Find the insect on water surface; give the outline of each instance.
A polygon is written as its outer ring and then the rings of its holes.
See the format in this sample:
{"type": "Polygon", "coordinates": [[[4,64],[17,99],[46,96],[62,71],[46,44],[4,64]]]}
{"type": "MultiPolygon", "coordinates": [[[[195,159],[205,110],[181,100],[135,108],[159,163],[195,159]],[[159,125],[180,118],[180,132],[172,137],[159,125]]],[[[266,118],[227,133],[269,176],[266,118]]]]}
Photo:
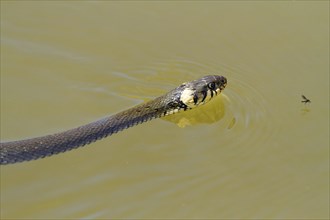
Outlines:
{"type": "Polygon", "coordinates": [[[301,102],[306,104],[307,103],[311,103],[311,100],[310,100],[303,95],[302,96],[303,100],[301,102]]]}

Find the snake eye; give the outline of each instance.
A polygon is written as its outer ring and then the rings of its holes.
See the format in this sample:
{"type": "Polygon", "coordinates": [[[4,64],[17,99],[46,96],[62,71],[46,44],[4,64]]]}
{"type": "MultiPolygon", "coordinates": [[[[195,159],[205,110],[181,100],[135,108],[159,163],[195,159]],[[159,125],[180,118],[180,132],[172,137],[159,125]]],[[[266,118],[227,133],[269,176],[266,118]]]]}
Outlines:
{"type": "Polygon", "coordinates": [[[226,78],[223,78],[221,81],[222,85],[226,84],[227,82],[226,78]]]}
{"type": "Polygon", "coordinates": [[[212,90],[215,90],[215,84],[216,83],[212,82],[208,84],[208,88],[212,90]]]}

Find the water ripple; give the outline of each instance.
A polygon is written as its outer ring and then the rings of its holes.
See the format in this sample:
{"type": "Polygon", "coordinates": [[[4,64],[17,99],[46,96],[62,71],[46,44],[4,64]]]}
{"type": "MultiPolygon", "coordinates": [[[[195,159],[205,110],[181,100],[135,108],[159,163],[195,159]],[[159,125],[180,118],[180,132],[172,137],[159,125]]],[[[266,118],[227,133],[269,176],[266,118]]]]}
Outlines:
{"type": "Polygon", "coordinates": [[[269,107],[270,104],[259,89],[260,85],[258,81],[245,76],[239,73],[233,73],[229,75],[228,86],[225,91],[225,105],[227,110],[224,119],[224,125],[228,131],[227,134],[227,141],[233,145],[232,138],[235,138],[235,146],[262,146],[262,142],[266,145],[268,140],[277,133],[276,129],[281,126],[276,126],[277,121],[273,116],[273,110],[269,107]]]}
{"type": "Polygon", "coordinates": [[[222,95],[206,105],[182,114],[177,114],[164,119],[177,124],[181,127],[192,125],[208,123],[213,123],[218,126],[217,135],[219,130],[222,130],[221,140],[226,146],[235,147],[250,145],[260,146],[260,143],[265,143],[269,138],[275,134],[280,126],[276,126],[277,120],[273,117],[274,113],[270,106],[269,100],[266,99],[263,93],[265,85],[265,79],[253,77],[260,74],[249,73],[248,68],[227,66],[217,62],[213,62],[201,63],[187,58],[179,57],[166,60],[157,60],[147,66],[141,66],[125,70],[124,72],[116,72],[112,73],[113,77],[112,86],[117,86],[115,91],[121,96],[138,100],[138,102],[150,100],[167,92],[183,82],[190,81],[201,77],[201,76],[214,74],[223,75],[228,78],[228,84],[222,95]],[[121,78],[125,78],[125,84],[123,84],[121,78]]]}
{"type": "MultiPolygon", "coordinates": [[[[225,76],[228,80],[228,84],[221,97],[210,103],[206,111],[212,112],[213,116],[208,115],[206,120],[205,117],[196,117],[196,114],[191,113],[183,114],[179,114],[184,116],[184,121],[189,120],[189,114],[191,118],[190,122],[185,124],[192,125],[202,123],[215,123],[221,130],[225,131],[222,137],[222,143],[225,142],[229,146],[256,145],[260,146],[260,143],[264,143],[277,132],[275,129],[281,126],[275,126],[278,120],[273,117],[274,113],[270,106],[269,100],[266,99],[262,91],[265,85],[264,79],[252,77],[259,74],[250,73],[244,68],[227,66],[216,62],[200,63],[196,61],[181,57],[176,57],[175,59],[163,60],[154,62],[151,66],[145,67],[148,71],[154,73],[150,76],[149,74],[149,81],[158,82],[157,86],[161,86],[166,93],[166,87],[171,88],[181,82],[189,81],[200,77],[204,75],[216,74],[225,76]]],[[[181,120],[176,115],[169,119],[170,122],[175,117],[176,123],[181,120]]],[[[198,114],[206,115],[204,110],[198,114]]],[[[143,70],[136,70],[141,73],[143,70]]]]}

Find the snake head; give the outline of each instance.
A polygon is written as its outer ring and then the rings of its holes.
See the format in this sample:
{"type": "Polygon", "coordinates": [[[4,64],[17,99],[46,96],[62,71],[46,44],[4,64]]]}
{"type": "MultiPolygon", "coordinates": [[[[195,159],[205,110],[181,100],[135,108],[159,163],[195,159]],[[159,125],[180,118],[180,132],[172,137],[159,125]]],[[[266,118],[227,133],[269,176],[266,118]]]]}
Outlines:
{"type": "Polygon", "coordinates": [[[216,75],[209,75],[193,81],[186,83],[182,85],[182,91],[180,97],[180,101],[184,104],[189,108],[193,108],[199,105],[204,104],[211,100],[214,97],[221,93],[221,91],[225,88],[227,84],[227,80],[225,77],[216,75]]]}

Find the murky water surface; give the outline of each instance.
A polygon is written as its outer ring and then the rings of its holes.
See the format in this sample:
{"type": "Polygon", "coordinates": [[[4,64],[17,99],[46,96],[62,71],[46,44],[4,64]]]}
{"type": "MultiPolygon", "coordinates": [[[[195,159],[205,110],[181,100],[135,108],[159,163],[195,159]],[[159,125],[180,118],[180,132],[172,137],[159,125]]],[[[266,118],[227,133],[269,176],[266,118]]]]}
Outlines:
{"type": "Polygon", "coordinates": [[[1,1],[1,140],[6,141],[38,136],[61,131],[110,115],[163,94],[184,82],[193,80],[211,73],[227,76],[228,85],[223,94],[209,104],[190,112],[152,121],[130,129],[80,149],[45,159],[13,165],[1,166],[1,218],[61,219],[132,218],[243,218],[312,219],[329,217],[329,1],[239,2],[123,2],[1,1]],[[302,93],[311,100],[310,105],[301,103],[302,93]]]}

